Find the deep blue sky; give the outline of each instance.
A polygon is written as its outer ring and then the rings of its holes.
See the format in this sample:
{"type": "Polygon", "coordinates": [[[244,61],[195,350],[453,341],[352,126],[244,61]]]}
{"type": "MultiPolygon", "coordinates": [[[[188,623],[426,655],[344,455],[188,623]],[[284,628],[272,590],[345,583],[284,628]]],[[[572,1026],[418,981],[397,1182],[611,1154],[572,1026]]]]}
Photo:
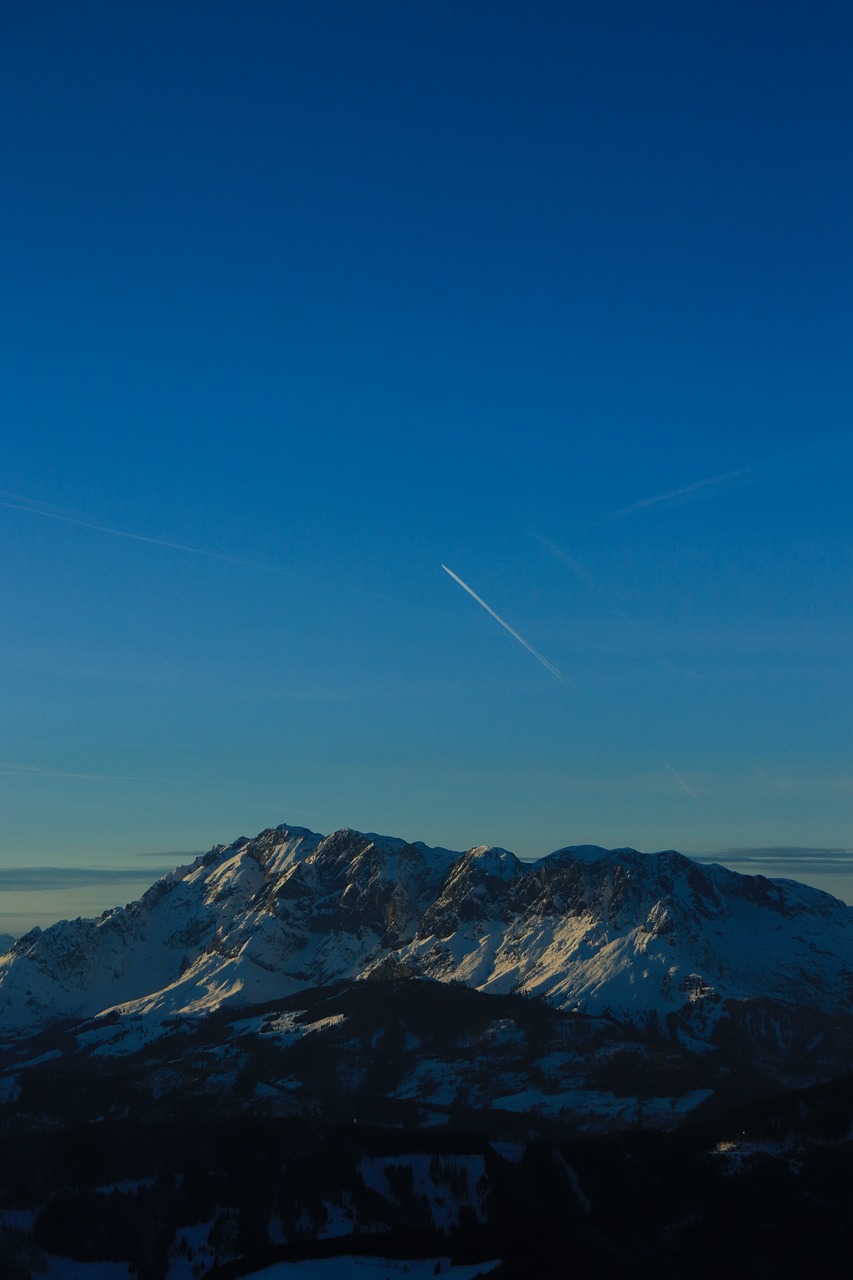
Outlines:
{"type": "MultiPolygon", "coordinates": [[[[853,900],[844,852],[851,838],[851,333],[853,190],[853,9],[834,3],[374,3],[16,2],[0,13],[2,332],[0,336],[0,661],[0,868],[35,867],[103,867],[144,877],[188,851],[283,821],[327,831],[344,824],[452,846],[498,843],[528,857],[576,841],[708,853],[744,849],[853,900]],[[563,684],[440,569],[443,562],[566,677],[563,684]]],[[[62,896],[6,897],[8,927],[65,911],[62,896]]],[[[113,881],[95,888],[105,904],[123,896],[113,881]]]]}

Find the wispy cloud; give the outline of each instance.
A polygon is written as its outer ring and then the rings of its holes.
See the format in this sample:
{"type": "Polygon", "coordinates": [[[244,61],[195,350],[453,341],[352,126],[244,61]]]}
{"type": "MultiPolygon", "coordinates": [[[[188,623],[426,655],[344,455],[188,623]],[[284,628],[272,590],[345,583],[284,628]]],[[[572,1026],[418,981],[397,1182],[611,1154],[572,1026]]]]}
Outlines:
{"type": "Polygon", "coordinates": [[[704,863],[719,863],[745,874],[809,880],[812,876],[822,876],[840,883],[853,875],[853,849],[840,847],[769,846],[732,848],[690,855],[697,861],[704,863]]]}
{"type": "Polygon", "coordinates": [[[531,654],[563,684],[567,683],[562,673],[501,617],[478,595],[460,578],[442,563],[441,568],[455,581],[531,654]]]}
{"type": "Polygon", "coordinates": [[[279,575],[288,574],[287,570],[197,547],[115,528],[88,521],[63,511],[52,504],[41,503],[36,500],[1,491],[0,506],[9,510],[18,511],[114,537],[120,538],[203,557],[234,565],[279,575]]]}
{"type": "Polygon", "coordinates": [[[176,867],[184,863],[191,862],[204,854],[207,850],[192,850],[156,851],[146,851],[134,854],[136,858],[156,859],[176,867]]]}
{"type": "Polygon", "coordinates": [[[131,775],[113,775],[97,773],[88,773],[60,770],[31,765],[12,762],[0,762],[0,775],[13,776],[28,776],[47,779],[76,779],[96,781],[126,781],[139,782],[166,781],[166,779],[131,775]]]}
{"type": "Polygon", "coordinates": [[[691,796],[696,800],[701,802],[701,798],[685,781],[669,762],[662,758],[661,759],[662,762],[685,792],[691,796]]]}
{"type": "Polygon", "coordinates": [[[853,866],[853,848],[845,847],[774,846],[728,848],[711,853],[695,855],[699,860],[706,861],[721,859],[731,863],[791,862],[827,862],[834,866],[839,865],[853,866]]]}
{"type": "Polygon", "coordinates": [[[0,868],[0,890],[7,892],[57,891],[117,883],[135,883],[143,886],[149,883],[151,875],[156,873],[156,869],[124,868],[31,866],[0,868]]]}

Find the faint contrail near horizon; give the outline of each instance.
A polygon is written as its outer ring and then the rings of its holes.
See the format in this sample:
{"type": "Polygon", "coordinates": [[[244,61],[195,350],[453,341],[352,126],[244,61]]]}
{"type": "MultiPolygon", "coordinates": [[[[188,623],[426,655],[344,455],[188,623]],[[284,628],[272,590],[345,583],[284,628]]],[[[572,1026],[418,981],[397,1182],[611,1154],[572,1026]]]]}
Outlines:
{"type": "Polygon", "coordinates": [[[661,761],[672,774],[681,787],[691,796],[701,803],[701,798],[688,785],[684,780],[669,763],[661,757],[661,761]]]}
{"type": "Polygon", "coordinates": [[[563,684],[568,684],[562,673],[504,620],[478,595],[460,578],[446,566],[442,564],[442,569],[456,582],[479,604],[530,653],[563,684]]]}
{"type": "Polygon", "coordinates": [[[260,571],[281,574],[287,571],[196,547],[104,526],[54,511],[47,510],[37,505],[30,505],[34,500],[29,499],[13,502],[0,498],[0,507],[37,515],[45,518],[113,536],[192,554],[260,571]]]}

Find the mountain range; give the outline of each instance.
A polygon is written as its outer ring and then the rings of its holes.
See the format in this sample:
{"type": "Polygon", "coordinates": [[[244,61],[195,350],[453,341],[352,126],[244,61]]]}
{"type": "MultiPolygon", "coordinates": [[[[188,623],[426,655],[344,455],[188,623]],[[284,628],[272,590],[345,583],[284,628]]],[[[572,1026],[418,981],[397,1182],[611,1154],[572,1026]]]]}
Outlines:
{"type": "MultiPolygon", "coordinates": [[[[534,862],[523,862],[506,850],[479,845],[463,853],[345,829],[327,836],[282,825],[213,849],[157,881],[141,899],[91,920],[66,921],[24,935],[0,961],[0,1044],[13,1045],[52,1026],[88,1023],[78,1037],[80,1051],[127,1056],[174,1034],[176,1026],[202,1028],[206,1017],[235,1020],[256,1006],[304,1007],[300,994],[367,981],[460,984],[485,996],[537,998],[574,1028],[595,1019],[600,1034],[688,1064],[691,1080],[701,1064],[703,1098],[720,1087],[720,1071],[762,1076],[772,1085],[807,1085],[853,1069],[853,910],[826,894],[793,881],[765,879],[695,862],[681,854],[571,845],[534,862]]],[[[555,1092],[577,1088],[577,1063],[559,1065],[553,1057],[546,1073],[555,1092]]]]}
{"type": "Polygon", "coordinates": [[[564,1274],[549,1261],[566,1253],[597,1275],[799,1275],[814,1253],[820,1275],[846,1275],[852,1238],[838,1215],[839,1192],[853,1169],[850,1074],[853,1070],[853,910],[815,888],[699,864],[678,853],[570,846],[531,863],[486,845],[459,852],[344,829],[327,836],[284,825],[215,848],[159,880],[135,903],[25,934],[0,960],[0,1274],[27,1278],[104,1273],[168,1279],[251,1275],[262,1263],[365,1253],[391,1259],[452,1257],[461,1264],[503,1259],[500,1275],[564,1274]],[[788,1222],[805,1195],[818,1241],[806,1244],[788,1222]]]}

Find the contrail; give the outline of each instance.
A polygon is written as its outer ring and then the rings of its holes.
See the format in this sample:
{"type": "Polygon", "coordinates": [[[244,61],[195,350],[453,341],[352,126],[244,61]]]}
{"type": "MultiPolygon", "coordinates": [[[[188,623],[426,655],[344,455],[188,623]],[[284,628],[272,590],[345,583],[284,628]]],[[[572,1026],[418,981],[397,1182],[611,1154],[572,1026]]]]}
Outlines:
{"type": "Polygon", "coordinates": [[[280,574],[286,571],[247,560],[222,554],[192,546],[177,543],[96,524],[30,504],[32,500],[25,500],[16,503],[0,499],[0,507],[25,512],[78,527],[126,539],[214,559],[219,561],[270,573],[280,574]]]}
{"type": "Polygon", "coordinates": [[[850,436],[833,438],[779,453],[734,470],[714,476],[650,497],[609,513],[589,527],[594,527],[623,517],[651,506],[670,501],[750,475],[757,478],[783,475],[791,464],[795,463],[798,471],[805,467],[818,465],[830,454],[849,447],[850,436]]]}
{"type": "Polygon", "coordinates": [[[747,475],[755,470],[755,464],[694,482],[688,485],[647,498],[620,509],[610,512],[594,523],[599,524],[607,523],[624,517],[640,510],[690,494],[702,489],[707,488],[747,475]]]}
{"type": "Polygon", "coordinates": [[[460,578],[446,566],[442,564],[442,569],[455,581],[503,627],[548,670],[563,684],[568,683],[561,672],[505,621],[478,595],[460,578]]]}
{"type": "Polygon", "coordinates": [[[665,759],[661,758],[662,762],[672,774],[676,780],[685,791],[696,800],[701,802],[701,798],[688,785],[684,780],[669,763],[665,759]]]}
{"type": "Polygon", "coordinates": [[[577,578],[589,586],[599,590],[598,585],[585,567],[578,561],[553,542],[535,530],[531,530],[531,535],[551,552],[557,558],[567,565],[577,578]]]}

